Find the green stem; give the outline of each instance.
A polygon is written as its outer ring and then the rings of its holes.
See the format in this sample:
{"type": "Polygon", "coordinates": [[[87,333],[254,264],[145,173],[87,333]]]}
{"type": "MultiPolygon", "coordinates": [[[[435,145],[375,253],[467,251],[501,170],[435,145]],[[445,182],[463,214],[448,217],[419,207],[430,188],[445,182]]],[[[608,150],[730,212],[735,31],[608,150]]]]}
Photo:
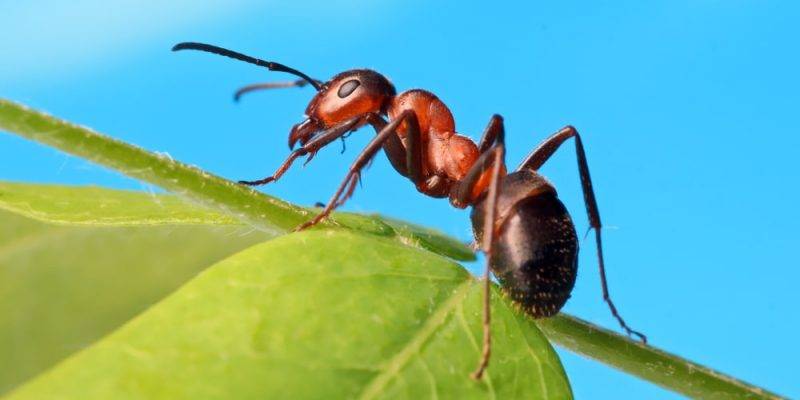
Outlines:
{"type": "Polygon", "coordinates": [[[567,349],[658,385],[693,398],[712,399],[782,399],[778,395],[685,359],[651,346],[645,345],[613,332],[569,315],[560,314],[554,317],[536,321],[539,327],[551,341],[567,349]]]}
{"type": "Polygon", "coordinates": [[[66,122],[16,103],[0,99],[0,129],[5,130],[116,170],[131,177],[154,184],[203,205],[233,216],[259,229],[275,233],[289,230],[312,217],[307,210],[188,165],[174,160],[167,156],[158,154],[93,131],[87,128],[66,122]]]}

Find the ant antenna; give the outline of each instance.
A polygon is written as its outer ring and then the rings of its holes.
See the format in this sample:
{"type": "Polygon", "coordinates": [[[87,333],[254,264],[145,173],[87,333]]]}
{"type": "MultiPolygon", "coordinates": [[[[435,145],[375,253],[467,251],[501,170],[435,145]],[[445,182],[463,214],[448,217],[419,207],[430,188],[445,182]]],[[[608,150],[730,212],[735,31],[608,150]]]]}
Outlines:
{"type": "Polygon", "coordinates": [[[282,88],[299,87],[304,87],[309,83],[303,79],[298,79],[298,80],[286,82],[280,82],[258,83],[249,85],[242,87],[235,92],[234,96],[234,100],[238,102],[243,94],[254,91],[268,89],[282,88]]]}
{"type": "Polygon", "coordinates": [[[184,42],[176,45],[172,48],[172,52],[186,49],[203,51],[228,57],[256,65],[261,66],[273,71],[286,72],[302,78],[306,81],[318,91],[322,90],[322,86],[316,81],[305,74],[297,70],[275,62],[267,61],[208,44],[192,42],[184,42]]]}

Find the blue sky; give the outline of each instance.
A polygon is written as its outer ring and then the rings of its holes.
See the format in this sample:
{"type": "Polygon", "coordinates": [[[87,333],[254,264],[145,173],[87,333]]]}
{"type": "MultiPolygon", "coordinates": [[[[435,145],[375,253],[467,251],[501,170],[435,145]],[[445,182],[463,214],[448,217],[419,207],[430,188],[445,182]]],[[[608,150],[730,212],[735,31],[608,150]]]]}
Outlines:
{"type": "MultiPolygon", "coordinates": [[[[506,121],[509,164],[514,165],[544,137],[570,123],[582,132],[604,223],[608,271],[612,294],[625,318],[660,347],[792,397],[800,396],[796,372],[800,263],[796,258],[800,243],[796,153],[800,146],[796,120],[800,89],[798,48],[800,5],[787,1],[559,2],[555,4],[492,4],[475,6],[459,2],[351,2],[334,6],[328,2],[174,1],[55,1],[15,2],[0,0],[0,94],[233,179],[254,179],[270,174],[287,154],[286,141],[290,126],[299,121],[312,90],[307,88],[252,94],[237,105],[230,100],[233,90],[243,84],[288,77],[208,54],[170,53],[169,48],[178,41],[206,41],[288,64],[322,80],[351,67],[369,67],[384,73],[402,90],[421,86],[438,94],[452,109],[459,132],[477,139],[492,113],[501,113],[506,121]]],[[[446,201],[426,198],[395,173],[383,157],[364,176],[364,184],[345,209],[378,212],[433,226],[467,241],[471,237],[467,212],[450,209],[446,201]]],[[[0,134],[0,179],[97,185],[148,190],[147,186],[91,164],[8,135],[0,134]]],[[[305,205],[329,199],[357,151],[373,134],[366,130],[350,137],[344,156],[338,144],[320,153],[306,168],[296,168],[264,191],[305,205]]],[[[563,359],[578,398],[678,398],[673,394],[563,351],[563,359]]],[[[578,282],[565,311],[612,328],[617,328],[601,299],[593,243],[584,243],[578,282]]],[[[583,233],[587,226],[572,147],[565,148],[544,167],[583,233]]]]}

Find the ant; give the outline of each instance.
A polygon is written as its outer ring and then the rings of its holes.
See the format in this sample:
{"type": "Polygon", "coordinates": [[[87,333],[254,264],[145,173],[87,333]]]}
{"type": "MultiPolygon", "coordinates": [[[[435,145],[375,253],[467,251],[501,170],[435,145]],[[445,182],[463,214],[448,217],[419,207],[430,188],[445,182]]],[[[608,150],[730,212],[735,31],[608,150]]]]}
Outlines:
{"type": "Polygon", "coordinates": [[[295,229],[302,230],[318,224],[353,194],[362,170],[382,148],[396,171],[409,179],[421,193],[436,198],[448,197],[451,204],[460,209],[472,206],[471,219],[476,241],[487,256],[483,302],[483,348],[477,368],[470,376],[480,379],[488,365],[491,352],[490,307],[490,269],[498,279],[504,291],[533,318],[555,316],[567,301],[575,283],[577,268],[578,240],[570,215],[558,197],[554,186],[537,171],[567,139],[574,138],[582,190],[591,228],[595,234],[603,296],[613,315],[627,334],[636,336],[646,345],[646,336],[628,327],[620,316],[608,292],[602,248],[600,217],[581,138],[574,126],[566,126],[548,138],[530,153],[514,172],[508,173],[505,164],[504,126],[502,116],[493,115],[478,144],[455,132],[454,119],[447,106],[431,92],[416,88],[397,94],[394,85],[380,73],[367,69],[356,69],[343,72],[324,82],[281,64],[259,59],[208,44],[185,42],[173,46],[173,51],[188,49],[208,52],[298,76],[297,81],[248,85],[235,93],[236,101],[244,93],[261,89],[310,86],[317,90],[305,112],[306,119],[292,127],[288,141],[290,151],[299,143],[273,175],[260,180],[239,182],[251,186],[267,184],[278,180],[298,157],[305,156],[307,164],[321,148],[368,124],[378,133],[353,162],[338,189],[319,214],[295,229]]]}

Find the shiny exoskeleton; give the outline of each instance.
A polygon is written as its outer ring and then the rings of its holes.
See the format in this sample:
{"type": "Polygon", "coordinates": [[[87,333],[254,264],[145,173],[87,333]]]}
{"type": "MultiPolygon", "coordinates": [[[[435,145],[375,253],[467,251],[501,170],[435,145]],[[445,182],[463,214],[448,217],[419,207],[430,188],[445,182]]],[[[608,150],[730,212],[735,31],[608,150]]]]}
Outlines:
{"type": "MultiPolygon", "coordinates": [[[[542,176],[531,170],[521,170],[505,176],[500,185],[497,201],[496,234],[490,262],[491,270],[501,283],[504,290],[530,314],[535,317],[545,317],[556,315],[569,298],[575,282],[577,270],[578,241],[573,223],[565,207],[558,198],[555,190],[542,176]]],[[[474,205],[471,216],[477,240],[482,240],[487,203],[484,199],[474,205]]]]}
{"type": "Polygon", "coordinates": [[[488,256],[484,290],[484,332],[483,351],[474,377],[479,379],[489,362],[491,345],[489,289],[489,269],[498,278],[504,291],[532,317],[547,317],[558,313],[570,296],[577,274],[578,241],[573,222],[552,185],[537,171],[567,139],[574,138],[581,183],[590,224],[595,233],[603,295],[614,316],[626,332],[646,341],[645,336],[629,328],[619,315],[608,294],[601,242],[601,223],[584,150],[579,133],[570,125],[558,131],[533,150],[515,171],[507,173],[504,158],[505,151],[503,120],[499,115],[493,115],[478,144],[457,133],[453,116],[445,104],[433,94],[425,90],[415,89],[398,94],[389,80],[375,71],[363,69],[345,71],[324,82],[316,80],[293,68],[203,43],[179,43],[172,50],[190,49],[210,52],[298,76],[297,81],[249,85],[236,92],[235,99],[252,90],[310,85],[318,90],[305,111],[306,118],[291,129],[288,141],[290,149],[294,149],[273,175],[256,181],[239,181],[247,185],[262,185],[278,180],[297,158],[305,156],[307,164],[320,149],[365,125],[371,125],[377,134],[354,161],[336,192],[318,215],[297,228],[304,229],[319,223],[353,194],[363,170],[381,149],[396,170],[411,181],[420,192],[436,198],[448,197],[452,205],[459,208],[472,207],[471,217],[477,243],[488,256]]]}

